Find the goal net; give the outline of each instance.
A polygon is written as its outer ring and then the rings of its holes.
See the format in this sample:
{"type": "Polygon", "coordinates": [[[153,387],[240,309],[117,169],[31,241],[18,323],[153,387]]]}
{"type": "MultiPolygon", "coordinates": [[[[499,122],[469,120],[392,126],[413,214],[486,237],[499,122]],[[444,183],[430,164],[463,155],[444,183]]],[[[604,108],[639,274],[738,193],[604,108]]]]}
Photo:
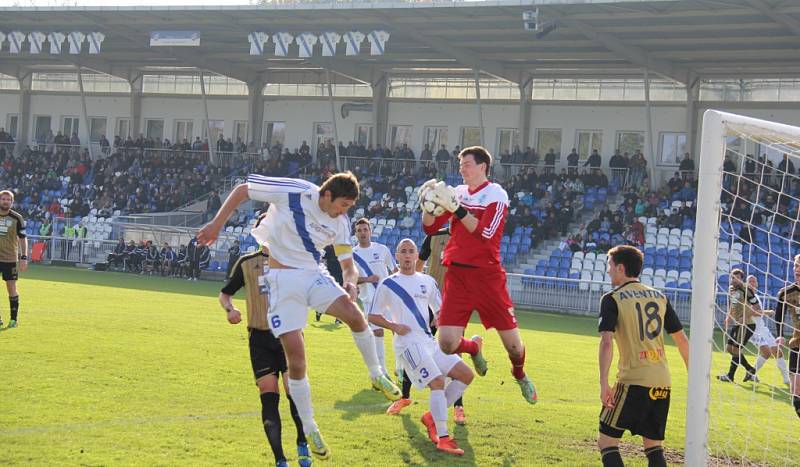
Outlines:
{"type": "MultiPolygon", "coordinates": [[[[775,310],[779,291],[795,282],[793,256],[800,253],[799,203],[800,199],[800,128],[709,110],[703,120],[693,271],[689,382],[686,424],[686,465],[798,465],[800,461],[800,422],[792,405],[792,394],[784,372],[789,365],[789,348],[771,341],[770,334],[778,338],[775,314],[754,315],[748,302],[747,279],[751,275],[749,287],[760,300],[762,310],[775,310]],[[745,381],[757,365],[756,382],[745,381]],[[741,270],[744,283],[740,285],[735,269],[741,270]],[[756,337],[747,339],[755,326],[756,337]]],[[[787,311],[783,320],[783,330],[787,342],[795,324],[787,311]]]]}

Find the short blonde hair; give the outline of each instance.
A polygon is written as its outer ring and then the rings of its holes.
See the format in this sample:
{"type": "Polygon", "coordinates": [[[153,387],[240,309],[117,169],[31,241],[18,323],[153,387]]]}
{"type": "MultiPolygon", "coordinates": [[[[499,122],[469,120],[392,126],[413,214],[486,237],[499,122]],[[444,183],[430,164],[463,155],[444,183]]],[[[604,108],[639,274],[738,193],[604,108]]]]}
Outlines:
{"type": "Polygon", "coordinates": [[[0,196],[5,195],[7,195],[11,197],[12,201],[14,201],[15,197],[13,192],[9,190],[3,190],[1,191],[0,192],[0,196]]]}

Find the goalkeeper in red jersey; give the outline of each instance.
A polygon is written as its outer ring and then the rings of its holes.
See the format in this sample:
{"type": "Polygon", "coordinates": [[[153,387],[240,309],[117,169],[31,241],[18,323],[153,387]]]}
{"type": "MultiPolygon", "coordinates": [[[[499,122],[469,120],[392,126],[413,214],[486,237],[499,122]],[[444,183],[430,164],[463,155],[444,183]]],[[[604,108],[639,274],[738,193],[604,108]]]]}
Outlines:
{"type": "Polygon", "coordinates": [[[462,336],[473,311],[477,310],[480,319],[486,329],[496,328],[512,362],[512,373],[520,387],[525,400],[533,405],[538,401],[535,386],[524,372],[525,348],[520,337],[512,303],[506,284],[506,274],[500,260],[500,244],[508,211],[509,202],[507,194],[499,184],[491,183],[488,178],[492,157],[484,147],[474,146],[463,149],[459,155],[459,170],[465,183],[454,188],[433,180],[425,182],[420,193],[424,231],[430,236],[450,221],[451,237],[444,251],[443,263],[448,269],[444,282],[443,301],[439,318],[439,345],[446,354],[466,353],[471,356],[477,373],[483,377],[487,371],[487,363],[482,353],[482,339],[479,335],[467,340],[462,336]]]}

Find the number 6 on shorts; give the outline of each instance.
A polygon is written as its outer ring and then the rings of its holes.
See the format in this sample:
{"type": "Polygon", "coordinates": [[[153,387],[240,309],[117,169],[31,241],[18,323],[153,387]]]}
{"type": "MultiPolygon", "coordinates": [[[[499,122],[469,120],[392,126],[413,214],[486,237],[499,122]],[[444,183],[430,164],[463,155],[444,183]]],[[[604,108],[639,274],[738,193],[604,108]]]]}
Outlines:
{"type": "Polygon", "coordinates": [[[278,315],[275,315],[271,316],[270,321],[272,329],[276,329],[280,327],[281,323],[280,316],[278,315]]]}

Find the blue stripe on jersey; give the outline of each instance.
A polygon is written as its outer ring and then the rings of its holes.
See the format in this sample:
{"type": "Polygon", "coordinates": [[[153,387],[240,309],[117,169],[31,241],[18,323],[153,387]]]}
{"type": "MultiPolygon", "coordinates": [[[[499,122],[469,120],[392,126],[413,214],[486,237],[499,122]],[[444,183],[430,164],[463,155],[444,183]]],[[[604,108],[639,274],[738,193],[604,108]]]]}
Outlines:
{"type": "Polygon", "coordinates": [[[413,315],[421,328],[428,336],[432,337],[427,321],[423,317],[414,300],[405,289],[391,278],[387,278],[382,282],[399,297],[406,307],[413,315]]]}
{"type": "Polygon", "coordinates": [[[316,248],[305,225],[305,215],[302,208],[300,200],[300,193],[288,193],[289,202],[289,206],[292,212],[297,232],[300,237],[305,248],[308,252],[312,254],[316,262],[319,263],[322,257],[316,248]]]}
{"type": "MultiPolygon", "coordinates": [[[[353,256],[356,262],[364,271],[367,276],[369,276],[373,275],[373,273],[370,268],[368,263],[356,253],[354,253],[353,256]]],[[[371,283],[376,289],[378,285],[377,283],[376,283],[371,283]]]]}
{"type": "Polygon", "coordinates": [[[312,187],[309,185],[292,181],[276,180],[262,180],[254,177],[252,175],[248,177],[248,182],[262,185],[271,186],[276,186],[293,188],[308,189],[312,187]]]}

